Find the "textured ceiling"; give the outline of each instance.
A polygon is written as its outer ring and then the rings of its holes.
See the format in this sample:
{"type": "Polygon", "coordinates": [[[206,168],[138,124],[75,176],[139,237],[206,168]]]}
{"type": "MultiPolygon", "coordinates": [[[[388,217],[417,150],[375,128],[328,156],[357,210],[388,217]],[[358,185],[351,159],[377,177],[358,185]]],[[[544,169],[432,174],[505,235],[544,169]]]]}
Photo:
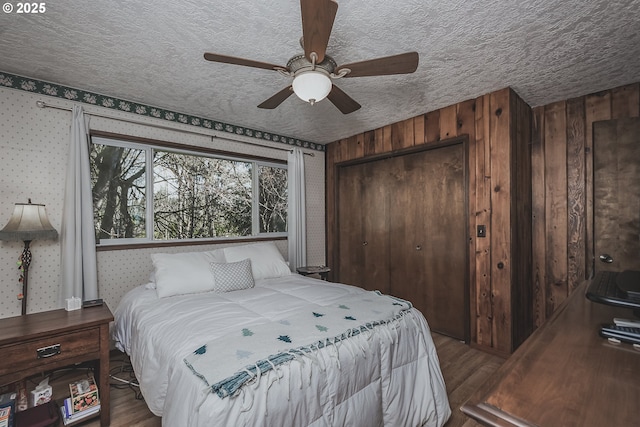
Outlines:
{"type": "Polygon", "coordinates": [[[150,105],[320,143],[326,143],[510,86],[532,107],[625,84],[640,81],[640,0],[341,0],[327,51],[339,65],[415,50],[421,55],[418,70],[411,75],[355,78],[334,81],[363,107],[351,115],[342,115],[328,100],[309,106],[293,96],[275,110],[260,110],[256,106],[289,84],[290,80],[272,71],[207,62],[202,55],[207,51],[283,65],[300,51],[301,22],[299,0],[160,0],[112,1],[62,0],[47,2],[45,14],[17,14],[15,0],[3,0],[13,4],[14,12],[0,14],[0,71],[48,81],[150,105]]]}

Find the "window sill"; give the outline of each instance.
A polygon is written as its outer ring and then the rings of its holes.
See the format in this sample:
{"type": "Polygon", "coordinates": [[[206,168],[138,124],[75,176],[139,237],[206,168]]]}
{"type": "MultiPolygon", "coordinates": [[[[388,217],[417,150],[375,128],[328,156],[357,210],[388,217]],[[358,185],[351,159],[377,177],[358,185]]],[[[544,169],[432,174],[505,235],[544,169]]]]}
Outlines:
{"type": "Polygon", "coordinates": [[[139,249],[168,247],[187,246],[212,245],[235,243],[245,243],[265,241],[286,240],[287,236],[277,235],[279,236],[253,236],[238,238],[206,239],[202,239],[182,241],[178,240],[162,242],[161,241],[157,241],[146,243],[109,244],[107,245],[96,245],[96,251],[99,252],[105,251],[124,250],[139,249]]]}

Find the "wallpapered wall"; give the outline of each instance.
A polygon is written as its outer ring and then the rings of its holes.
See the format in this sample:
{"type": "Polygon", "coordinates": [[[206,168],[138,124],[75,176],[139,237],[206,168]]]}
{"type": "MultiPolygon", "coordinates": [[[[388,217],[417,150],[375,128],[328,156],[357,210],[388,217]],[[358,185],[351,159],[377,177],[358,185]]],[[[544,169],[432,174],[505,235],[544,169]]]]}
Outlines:
{"type": "MultiPolygon", "coordinates": [[[[60,231],[71,117],[70,111],[36,107],[36,100],[42,100],[51,104],[70,108],[74,103],[58,98],[54,98],[13,89],[0,88],[0,228],[7,223],[16,202],[26,203],[29,197],[33,203],[45,204],[51,224],[60,231]]],[[[169,130],[153,127],[154,119],[110,110],[108,115],[125,119],[148,122],[149,126],[98,117],[90,117],[90,129],[206,147],[279,159],[286,159],[286,151],[276,150],[268,147],[287,148],[283,143],[255,140],[265,148],[181,132],[180,129],[189,129],[189,125],[161,123],[177,130],[169,130]]],[[[213,249],[221,245],[107,251],[97,252],[99,294],[113,310],[126,292],[136,286],[146,282],[152,270],[150,254],[154,252],[184,252],[213,249]]],[[[29,272],[28,313],[58,308],[57,299],[60,271],[60,241],[41,241],[32,241],[31,248],[33,259],[29,272]]],[[[325,264],[324,196],[324,152],[314,150],[315,157],[305,156],[307,201],[307,250],[308,264],[325,264]]],[[[16,263],[23,247],[23,242],[0,242],[0,317],[19,316],[21,303],[16,297],[21,288],[18,282],[19,271],[16,263]]],[[[104,113],[100,107],[83,105],[86,113],[104,113]]],[[[286,258],[287,241],[277,241],[278,246],[286,258]]]]}

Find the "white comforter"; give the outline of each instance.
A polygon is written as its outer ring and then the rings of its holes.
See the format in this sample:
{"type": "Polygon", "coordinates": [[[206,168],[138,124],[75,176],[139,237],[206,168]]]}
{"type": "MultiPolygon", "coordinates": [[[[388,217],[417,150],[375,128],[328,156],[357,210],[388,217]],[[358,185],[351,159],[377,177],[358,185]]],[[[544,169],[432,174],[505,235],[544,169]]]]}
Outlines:
{"type": "Polygon", "coordinates": [[[308,302],[322,305],[335,302],[342,296],[365,292],[359,288],[322,281],[297,275],[258,281],[255,288],[222,294],[204,293],[177,296],[159,299],[155,290],[140,286],[127,294],[115,311],[115,321],[112,334],[118,348],[129,354],[146,402],[153,413],[162,417],[163,425],[172,427],[237,426],[394,426],[442,426],[451,414],[436,352],[427,323],[421,313],[414,309],[406,317],[413,319],[397,327],[393,334],[378,331],[370,335],[364,334],[350,338],[348,351],[337,351],[329,346],[318,352],[315,360],[293,361],[270,372],[268,377],[244,387],[241,396],[222,399],[209,391],[204,382],[190,371],[183,359],[201,345],[228,333],[231,328],[282,319],[308,302]]]}

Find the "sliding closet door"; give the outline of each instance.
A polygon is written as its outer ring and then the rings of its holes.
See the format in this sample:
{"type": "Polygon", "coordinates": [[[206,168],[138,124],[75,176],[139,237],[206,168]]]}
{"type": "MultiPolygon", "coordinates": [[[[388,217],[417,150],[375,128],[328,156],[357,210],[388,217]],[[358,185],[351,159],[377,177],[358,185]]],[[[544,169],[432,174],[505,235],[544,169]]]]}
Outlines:
{"type": "Polygon", "coordinates": [[[389,201],[388,172],[384,167],[385,161],[380,161],[343,167],[339,168],[338,209],[337,216],[338,220],[339,264],[335,266],[338,282],[355,285],[370,290],[379,290],[384,293],[389,293],[388,218],[389,201]]]}
{"type": "Polygon", "coordinates": [[[465,200],[464,143],[452,145],[396,158],[397,168],[396,190],[392,198],[390,223],[392,224],[390,238],[391,292],[399,297],[408,299],[424,314],[433,330],[463,340],[468,340],[467,275],[466,207],[465,200]]]}
{"type": "Polygon", "coordinates": [[[361,277],[361,286],[366,289],[380,291],[387,294],[390,292],[389,253],[389,219],[390,175],[393,171],[389,167],[389,161],[382,160],[377,162],[370,162],[362,165],[364,176],[362,194],[364,212],[362,217],[363,233],[363,239],[362,243],[364,262],[361,277]]]}
{"type": "Polygon", "coordinates": [[[335,269],[337,281],[372,290],[377,290],[409,300],[425,315],[432,329],[462,340],[468,340],[468,304],[466,219],[466,194],[464,166],[465,150],[463,142],[448,146],[359,164],[338,167],[337,208],[338,251],[335,269]]]}
{"type": "Polygon", "coordinates": [[[364,262],[363,245],[363,217],[365,213],[363,193],[364,165],[339,168],[338,212],[337,211],[338,225],[339,261],[338,265],[333,267],[336,271],[336,275],[339,282],[364,287],[361,280],[364,262]]]}

